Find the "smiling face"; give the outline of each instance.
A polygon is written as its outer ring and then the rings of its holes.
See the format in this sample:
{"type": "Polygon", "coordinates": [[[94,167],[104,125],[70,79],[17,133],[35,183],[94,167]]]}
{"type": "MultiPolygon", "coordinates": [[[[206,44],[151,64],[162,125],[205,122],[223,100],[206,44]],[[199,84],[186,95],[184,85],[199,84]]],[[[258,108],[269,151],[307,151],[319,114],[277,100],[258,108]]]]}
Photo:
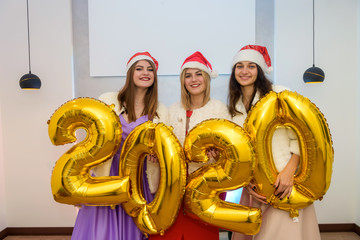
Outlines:
{"type": "Polygon", "coordinates": [[[134,85],[138,88],[148,88],[153,85],[154,81],[154,70],[150,63],[146,60],[139,60],[135,65],[133,76],[134,85]]]}
{"type": "Polygon", "coordinates": [[[246,61],[240,61],[242,62],[238,62],[235,66],[235,78],[240,85],[241,86],[243,87],[254,86],[255,82],[257,78],[258,72],[256,64],[252,62],[246,61]]]}
{"type": "Polygon", "coordinates": [[[204,95],[206,90],[207,85],[206,84],[205,79],[201,70],[196,68],[187,68],[189,69],[185,69],[184,81],[184,85],[186,89],[189,93],[190,95],[195,96],[204,95]]]}

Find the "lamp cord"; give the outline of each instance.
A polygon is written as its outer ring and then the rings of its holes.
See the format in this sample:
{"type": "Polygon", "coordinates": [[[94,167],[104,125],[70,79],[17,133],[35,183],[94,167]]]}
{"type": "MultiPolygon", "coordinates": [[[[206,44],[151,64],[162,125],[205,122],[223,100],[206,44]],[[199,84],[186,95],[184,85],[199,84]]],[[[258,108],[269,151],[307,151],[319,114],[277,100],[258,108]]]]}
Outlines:
{"type": "Polygon", "coordinates": [[[313,67],[315,67],[315,6],[314,1],[316,0],[313,0],[313,67]]]}
{"type": "Polygon", "coordinates": [[[29,72],[31,75],[31,65],[30,50],[30,40],[29,25],[29,7],[28,0],[27,1],[27,26],[28,42],[28,49],[29,65],[29,72]]]}

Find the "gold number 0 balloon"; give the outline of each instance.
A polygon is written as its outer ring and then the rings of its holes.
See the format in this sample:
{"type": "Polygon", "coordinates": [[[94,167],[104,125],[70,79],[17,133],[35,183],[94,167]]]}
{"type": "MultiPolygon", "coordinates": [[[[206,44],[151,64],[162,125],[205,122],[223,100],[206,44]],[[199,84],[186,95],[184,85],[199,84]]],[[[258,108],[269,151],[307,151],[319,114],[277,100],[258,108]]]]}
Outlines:
{"type": "Polygon", "coordinates": [[[286,91],[279,93],[271,92],[259,101],[253,108],[245,121],[244,128],[251,136],[256,152],[259,163],[254,175],[256,183],[258,183],[259,191],[267,197],[267,201],[275,207],[281,209],[289,211],[292,218],[298,216],[298,210],[307,206],[317,199],[321,199],[329,187],[332,173],[333,152],[332,143],[330,132],[324,116],[317,107],[306,98],[294,92],[286,91]],[[300,165],[295,175],[293,190],[289,199],[285,198],[281,200],[274,195],[274,185],[278,172],[273,162],[271,141],[273,133],[280,126],[284,126],[293,129],[296,133],[299,139],[300,147],[300,165]]]}
{"type": "Polygon", "coordinates": [[[67,102],[57,109],[48,122],[48,131],[50,139],[54,145],[62,145],[68,143],[76,142],[75,130],[81,128],[87,131],[87,138],[74,146],[59,158],[52,172],[51,184],[53,196],[56,201],[61,203],[77,205],[81,204],[90,205],[115,205],[128,200],[129,179],[116,176],[112,177],[92,177],[89,173],[89,169],[112,157],[119,147],[121,139],[121,125],[118,117],[114,111],[109,106],[98,100],[87,98],[78,98],[67,102]]]}
{"type": "Polygon", "coordinates": [[[188,161],[199,162],[208,162],[207,151],[210,147],[214,147],[219,150],[220,154],[219,159],[216,164],[206,165],[189,176],[184,199],[185,208],[192,213],[189,215],[197,218],[216,226],[226,229],[251,235],[255,234],[259,231],[261,222],[261,210],[256,208],[251,208],[223,201],[219,199],[218,194],[223,191],[236,189],[247,185],[251,179],[253,171],[255,167],[255,155],[250,140],[250,138],[242,128],[234,123],[223,119],[206,120],[197,125],[190,131],[185,140],[184,147],[185,152],[188,161]]]}
{"type": "Polygon", "coordinates": [[[129,135],[125,141],[120,158],[120,176],[129,176],[131,181],[131,191],[130,200],[122,204],[125,210],[134,220],[138,227],[143,233],[152,234],[164,234],[164,231],[172,225],[176,218],[182,199],[185,190],[186,178],[186,169],[185,158],[182,147],[177,138],[168,127],[161,123],[157,124],[148,121],[136,127],[129,135]],[[159,160],[161,174],[159,187],[154,199],[151,203],[147,203],[143,195],[142,182],[142,172],[144,159],[147,154],[155,154],[159,160]]]}

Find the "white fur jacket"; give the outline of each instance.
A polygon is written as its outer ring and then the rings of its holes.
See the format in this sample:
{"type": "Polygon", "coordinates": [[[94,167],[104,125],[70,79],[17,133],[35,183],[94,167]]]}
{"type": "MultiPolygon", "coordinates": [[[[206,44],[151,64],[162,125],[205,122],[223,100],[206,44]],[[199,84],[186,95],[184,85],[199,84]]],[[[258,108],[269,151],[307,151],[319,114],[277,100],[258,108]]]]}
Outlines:
{"type": "MultiPolygon", "coordinates": [[[[276,129],[273,135],[272,142],[272,148],[274,163],[278,171],[282,171],[290,159],[292,153],[295,154],[300,155],[300,152],[297,137],[293,130],[283,127],[279,127],[281,128],[276,129]]],[[[237,102],[236,109],[243,114],[236,114],[232,119],[233,122],[241,126],[243,126],[245,120],[247,116],[247,111],[246,113],[245,107],[241,99],[237,102]]],[[[282,86],[273,85],[273,91],[280,92],[288,89],[282,86]]],[[[256,103],[259,99],[261,93],[257,92],[252,103],[256,103]]]]}
{"type": "MultiPolygon", "coordinates": [[[[114,110],[118,116],[123,110],[124,109],[120,109],[119,103],[117,99],[118,92],[109,92],[102,94],[99,98],[99,99],[108,105],[114,104],[115,105],[114,110]]],[[[112,158],[111,158],[100,165],[92,169],[93,174],[96,176],[109,176],[111,166],[112,162],[112,158]]],[[[153,120],[154,123],[164,122],[165,123],[167,122],[168,112],[166,106],[160,103],[159,103],[157,108],[157,112],[159,117],[155,117],[153,120]]],[[[157,170],[158,166],[156,163],[153,163],[149,161],[147,161],[147,173],[148,179],[152,178],[151,173],[155,174],[159,174],[157,170]]],[[[154,193],[154,188],[157,188],[157,186],[151,186],[149,183],[150,191],[154,193]]]]}
{"type": "MultiPolygon", "coordinates": [[[[193,110],[193,112],[190,118],[189,125],[189,131],[196,125],[205,120],[213,118],[221,118],[225,119],[230,120],[230,116],[227,109],[226,105],[222,102],[218,100],[214,99],[210,99],[208,103],[202,107],[198,109],[193,110]]],[[[169,110],[168,125],[172,126],[174,134],[175,134],[183,146],[185,138],[186,132],[186,111],[180,102],[170,105],[169,110]]],[[[199,168],[206,163],[188,163],[188,172],[191,173],[199,168]]],[[[212,161],[208,162],[211,163],[212,161]]]]}

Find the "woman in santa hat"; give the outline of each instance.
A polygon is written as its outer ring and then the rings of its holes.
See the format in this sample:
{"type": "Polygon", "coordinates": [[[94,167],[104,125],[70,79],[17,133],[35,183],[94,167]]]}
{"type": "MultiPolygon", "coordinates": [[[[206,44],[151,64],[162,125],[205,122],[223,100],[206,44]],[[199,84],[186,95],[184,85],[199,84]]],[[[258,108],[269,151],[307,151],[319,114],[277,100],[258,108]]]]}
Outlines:
{"type": "MultiPolygon", "coordinates": [[[[243,125],[248,113],[254,104],[271,91],[280,92],[287,89],[283,87],[273,85],[265,75],[272,71],[270,56],[267,51],[266,47],[255,45],[247,45],[237,52],[232,63],[232,71],[229,84],[228,106],[229,112],[234,122],[243,127],[243,125]]],[[[240,204],[260,208],[262,209],[262,224],[260,228],[260,232],[254,236],[249,236],[239,233],[233,233],[232,240],[250,239],[263,240],[275,239],[278,240],[320,240],[320,235],[315,210],[313,204],[303,209],[299,210],[299,217],[294,219],[289,216],[289,212],[275,208],[267,204],[266,198],[256,192],[256,185],[250,183],[243,192],[241,197],[240,204]]],[[[279,173],[274,185],[275,193],[281,199],[290,196],[293,186],[294,174],[299,165],[300,153],[297,137],[293,131],[286,128],[279,128],[274,132],[272,142],[272,148],[274,163],[279,173]]]]}
{"type": "MultiPolygon", "coordinates": [[[[127,64],[127,72],[125,86],[118,92],[109,92],[103,94],[98,98],[109,105],[114,104],[115,106],[114,110],[119,116],[122,127],[122,139],[120,147],[114,157],[92,170],[94,176],[119,176],[119,157],[124,141],[130,132],[137,126],[149,120],[156,122],[166,122],[167,116],[167,108],[158,102],[158,83],[157,76],[158,62],[147,52],[140,52],[132,56],[127,64]]],[[[82,206],[78,214],[71,239],[82,240],[98,240],[102,239],[111,240],[141,240],[145,238],[135,224],[132,217],[126,214],[121,205],[117,205],[113,210],[110,206],[82,206]]],[[[151,176],[144,176],[143,190],[145,198],[150,203],[153,199],[148,182],[148,180],[151,176]]],[[[143,174],[145,175],[146,167],[150,167],[154,157],[150,156],[147,160],[143,174]]]]}
{"type": "MultiPolygon", "coordinates": [[[[168,125],[172,126],[174,133],[182,145],[187,134],[194,126],[203,121],[212,118],[220,118],[229,119],[229,115],[225,104],[218,100],[210,98],[210,79],[217,77],[217,73],[213,70],[209,61],[198,51],[187,57],[181,67],[180,77],[181,91],[181,101],[174,104],[169,107],[168,125]]],[[[207,224],[199,220],[195,220],[187,216],[182,205],[179,211],[177,218],[172,226],[167,230],[163,236],[159,235],[150,236],[149,239],[153,240],[157,239],[186,240],[197,240],[201,239],[214,240],[219,240],[219,228],[207,224]]],[[[217,152],[214,148],[207,153],[211,160],[206,163],[188,163],[188,174],[194,172],[202,166],[206,164],[214,163],[217,156],[217,152]]],[[[225,199],[226,194],[221,194],[219,198],[225,199]]]]}

